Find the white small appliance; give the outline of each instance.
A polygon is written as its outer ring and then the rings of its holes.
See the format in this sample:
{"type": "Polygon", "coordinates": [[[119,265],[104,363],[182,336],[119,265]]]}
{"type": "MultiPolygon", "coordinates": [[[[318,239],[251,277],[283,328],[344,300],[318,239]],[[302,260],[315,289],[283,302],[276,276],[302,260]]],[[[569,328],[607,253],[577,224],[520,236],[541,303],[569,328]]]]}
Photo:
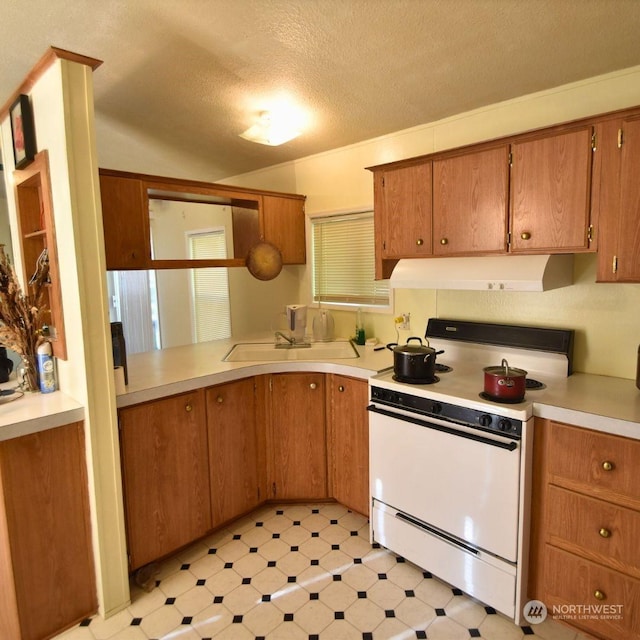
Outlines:
{"type": "Polygon", "coordinates": [[[334,321],[332,316],[328,310],[320,310],[313,320],[313,336],[315,341],[320,341],[325,342],[334,340],[334,321]]]}
{"type": "Polygon", "coordinates": [[[296,342],[302,342],[305,337],[307,321],[307,305],[294,304],[292,305],[287,305],[286,308],[287,325],[291,338],[296,342]]]}

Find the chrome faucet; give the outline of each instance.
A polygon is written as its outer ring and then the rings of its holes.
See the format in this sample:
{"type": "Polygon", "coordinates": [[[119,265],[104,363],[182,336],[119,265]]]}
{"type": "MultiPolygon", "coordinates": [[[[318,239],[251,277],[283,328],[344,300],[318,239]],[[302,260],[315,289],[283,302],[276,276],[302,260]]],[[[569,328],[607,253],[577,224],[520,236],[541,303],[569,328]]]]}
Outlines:
{"type": "Polygon", "coordinates": [[[286,334],[280,331],[276,331],[275,334],[276,343],[275,345],[276,349],[306,348],[311,346],[310,342],[304,340],[300,341],[296,341],[294,337],[286,335],[286,334]],[[283,338],[286,342],[284,343],[278,342],[278,337],[283,338]]]}
{"type": "Polygon", "coordinates": [[[280,331],[276,331],[275,334],[276,342],[278,337],[282,338],[292,346],[295,344],[295,338],[287,336],[287,335],[280,331]]]}

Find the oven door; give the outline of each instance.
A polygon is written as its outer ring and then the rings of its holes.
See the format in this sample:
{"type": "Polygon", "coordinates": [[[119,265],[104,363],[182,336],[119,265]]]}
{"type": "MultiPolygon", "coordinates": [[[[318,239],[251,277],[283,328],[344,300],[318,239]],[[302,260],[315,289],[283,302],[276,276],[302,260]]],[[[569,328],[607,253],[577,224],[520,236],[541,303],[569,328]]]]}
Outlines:
{"type": "Polygon", "coordinates": [[[370,476],[372,497],[425,523],[450,534],[472,545],[515,563],[517,559],[519,506],[520,442],[436,419],[426,418],[398,410],[371,406],[369,415],[370,437],[370,476]]]}

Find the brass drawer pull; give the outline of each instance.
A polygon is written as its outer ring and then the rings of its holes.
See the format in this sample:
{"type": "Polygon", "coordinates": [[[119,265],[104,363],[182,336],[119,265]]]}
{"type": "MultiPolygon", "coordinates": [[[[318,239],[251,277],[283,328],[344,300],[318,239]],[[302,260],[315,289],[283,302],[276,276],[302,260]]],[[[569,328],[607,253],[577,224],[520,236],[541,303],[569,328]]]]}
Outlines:
{"type": "Polygon", "coordinates": [[[604,527],[599,529],[599,535],[604,538],[609,538],[611,535],[611,531],[604,527]]]}
{"type": "Polygon", "coordinates": [[[309,389],[315,390],[317,387],[317,385],[314,381],[313,383],[310,383],[309,387],[311,388],[309,389]]]}
{"type": "Polygon", "coordinates": [[[192,405],[189,403],[185,405],[185,409],[187,412],[191,412],[192,410],[192,405]]]}
{"type": "Polygon", "coordinates": [[[343,392],[345,391],[345,387],[342,385],[341,384],[338,388],[339,392],[343,392]]]}
{"type": "Polygon", "coordinates": [[[606,597],[605,593],[598,589],[594,592],[594,596],[596,599],[601,601],[606,599],[606,597]]]}
{"type": "Polygon", "coordinates": [[[418,246],[422,246],[424,242],[422,238],[418,238],[416,241],[416,245],[418,246]]]}
{"type": "Polygon", "coordinates": [[[445,237],[440,240],[440,244],[443,245],[447,245],[448,243],[448,239],[445,237]]]}
{"type": "Polygon", "coordinates": [[[609,471],[613,470],[614,466],[614,465],[612,462],[608,461],[604,461],[602,464],[602,466],[603,470],[608,471],[609,471]]]}
{"type": "Polygon", "coordinates": [[[529,240],[531,237],[531,233],[529,232],[522,232],[520,237],[521,237],[522,240],[529,240]]]}
{"type": "Polygon", "coordinates": [[[217,401],[219,404],[223,403],[224,400],[222,396],[218,395],[220,396],[217,396],[217,401]]]}

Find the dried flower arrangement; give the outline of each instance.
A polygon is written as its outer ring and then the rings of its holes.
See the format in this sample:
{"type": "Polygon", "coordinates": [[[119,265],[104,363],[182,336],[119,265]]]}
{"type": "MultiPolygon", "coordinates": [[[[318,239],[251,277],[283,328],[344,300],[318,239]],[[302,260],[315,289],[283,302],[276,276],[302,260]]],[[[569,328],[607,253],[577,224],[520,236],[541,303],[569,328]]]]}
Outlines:
{"type": "Polygon", "coordinates": [[[31,390],[38,389],[36,361],[37,346],[43,341],[42,331],[43,321],[47,311],[45,286],[48,281],[48,262],[46,258],[38,261],[38,269],[29,282],[30,295],[25,296],[11,264],[4,250],[4,245],[0,245],[0,344],[14,351],[22,358],[25,369],[25,385],[31,390]]]}

